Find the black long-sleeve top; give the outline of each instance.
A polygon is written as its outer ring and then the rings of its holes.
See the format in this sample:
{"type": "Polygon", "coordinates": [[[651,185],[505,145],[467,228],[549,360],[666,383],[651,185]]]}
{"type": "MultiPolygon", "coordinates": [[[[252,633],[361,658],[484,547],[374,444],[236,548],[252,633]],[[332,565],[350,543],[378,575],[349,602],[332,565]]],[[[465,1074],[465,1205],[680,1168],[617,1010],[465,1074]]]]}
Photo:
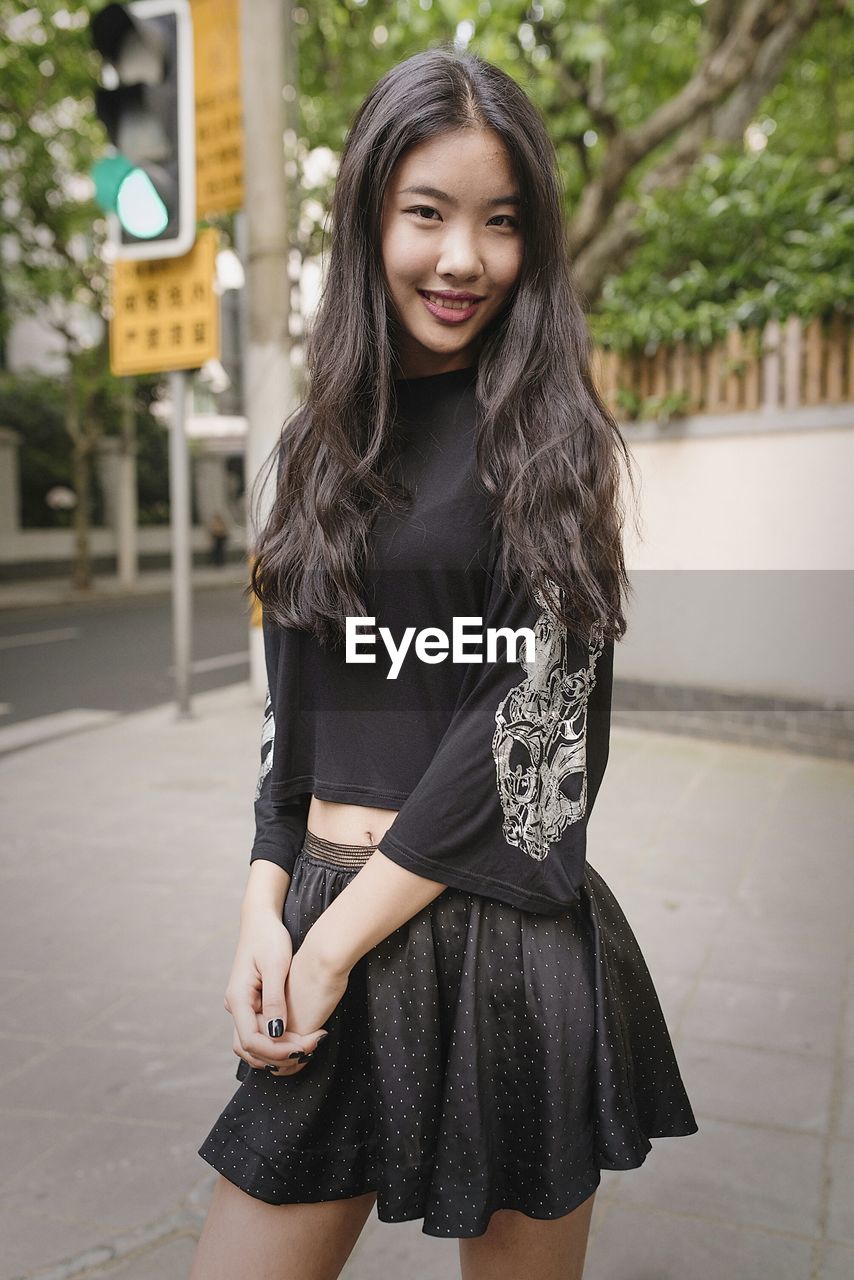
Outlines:
{"type": "Polygon", "coordinates": [[[586,646],[559,624],[538,593],[533,602],[522,584],[511,590],[500,580],[500,525],[474,471],[475,368],[398,381],[396,476],[414,492],[412,507],[381,511],[373,527],[365,581],[368,614],[357,622],[361,640],[349,656],[374,654],[375,663],[348,662],[346,649],[325,649],[309,632],[263,623],[268,684],[255,803],[256,833],[249,860],[270,859],[291,873],[305,833],[310,797],[399,811],[377,847],[389,859],[426,878],[544,914],[559,913],[576,899],[585,868],[587,823],[607,764],[614,646],[594,629],[586,646]],[[489,630],[533,631],[533,660],[522,641],[515,656],[500,638],[493,654],[488,651],[489,630]],[[386,628],[395,647],[410,628],[411,642],[396,674],[379,628],[386,628]],[[481,655],[485,661],[453,662],[454,622],[462,630],[458,656],[481,655]]]}

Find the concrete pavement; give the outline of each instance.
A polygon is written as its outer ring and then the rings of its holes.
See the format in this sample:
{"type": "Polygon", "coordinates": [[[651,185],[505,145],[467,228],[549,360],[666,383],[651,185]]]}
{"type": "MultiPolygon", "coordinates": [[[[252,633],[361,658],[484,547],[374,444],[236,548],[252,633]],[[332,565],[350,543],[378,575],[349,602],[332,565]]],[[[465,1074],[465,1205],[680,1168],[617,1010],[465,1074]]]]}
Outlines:
{"type": "MultiPolygon", "coordinates": [[[[99,1276],[138,1280],[184,1280],[215,1176],[195,1151],[235,1087],[230,1018],[221,1005],[237,935],[237,910],[247,871],[260,713],[243,684],[195,697],[195,719],[178,721],[171,703],[21,751],[0,760],[3,838],[0,871],[0,1279],[99,1276]]],[[[854,1273],[854,1139],[852,971],[854,764],[726,743],[614,728],[609,766],[590,827],[590,860],[619,898],[644,951],[664,1007],[701,1131],[687,1138],[658,1139],[642,1169],[602,1175],[584,1280],[839,1280],[854,1273]]],[[[456,1243],[424,1236],[420,1222],[381,1224],[373,1215],[344,1272],[344,1280],[446,1279],[458,1275],[456,1243]]]]}

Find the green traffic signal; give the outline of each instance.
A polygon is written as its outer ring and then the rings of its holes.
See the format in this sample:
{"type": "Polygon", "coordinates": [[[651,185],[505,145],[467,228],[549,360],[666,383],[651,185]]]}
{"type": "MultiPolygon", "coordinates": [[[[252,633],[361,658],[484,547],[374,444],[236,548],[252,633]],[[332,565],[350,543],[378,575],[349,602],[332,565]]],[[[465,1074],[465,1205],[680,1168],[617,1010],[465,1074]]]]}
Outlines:
{"type": "Polygon", "coordinates": [[[150,172],[133,165],[124,156],[116,155],[97,162],[91,172],[95,185],[95,200],[105,212],[115,213],[122,228],[138,239],[150,239],[163,234],[169,224],[169,211],[150,172]]]}
{"type": "Polygon", "coordinates": [[[116,213],[118,192],[122,182],[129,172],[133,169],[133,165],[122,155],[117,154],[98,160],[89,172],[95,187],[95,200],[101,209],[109,213],[116,213]]]}
{"type": "Polygon", "coordinates": [[[131,234],[139,238],[147,239],[161,235],[169,224],[168,210],[149,175],[136,168],[128,175],[119,188],[116,211],[121,225],[131,234]]]}
{"type": "Polygon", "coordinates": [[[193,246],[196,230],[195,185],[195,141],[192,26],[188,0],[133,0],[128,4],[109,3],[90,19],[93,44],[103,61],[102,80],[95,92],[95,109],[114,151],[92,168],[96,202],[108,213],[109,234],[119,257],[139,259],[178,256],[193,246]]]}

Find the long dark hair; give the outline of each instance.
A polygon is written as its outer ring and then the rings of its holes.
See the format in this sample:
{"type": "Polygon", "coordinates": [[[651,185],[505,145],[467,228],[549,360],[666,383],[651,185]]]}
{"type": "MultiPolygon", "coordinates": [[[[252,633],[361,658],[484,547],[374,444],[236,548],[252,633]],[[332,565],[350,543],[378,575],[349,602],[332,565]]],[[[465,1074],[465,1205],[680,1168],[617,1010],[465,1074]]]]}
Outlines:
{"type": "Polygon", "coordinates": [[[384,474],[394,441],[396,334],[382,267],[380,230],[384,193],[394,166],[410,146],[452,129],[492,129],[506,145],[522,196],[523,263],[503,310],[480,335],[476,389],[480,422],[476,460],[478,476],[500,518],[503,533],[500,572],[509,584],[518,573],[531,591],[538,586],[569,632],[587,642],[592,627],[601,626],[606,639],[621,639],[626,630],[621,594],[631,591],[623,557],[618,448],[632,477],[630,455],[617,424],[594,387],[590,371],[591,344],[585,318],[571,282],[556,153],[539,111],[509,75],[471,52],[443,45],[413,55],[386,72],[355,115],[343,149],[331,207],[332,235],[324,287],[306,337],[307,396],[284,424],[278,444],[257,477],[262,489],[274,463],[278,472],[271,510],[255,542],[250,586],[272,622],[313,632],[324,645],[342,641],[345,616],[365,615],[362,577],[371,525],[379,508],[407,493],[384,474]]]}

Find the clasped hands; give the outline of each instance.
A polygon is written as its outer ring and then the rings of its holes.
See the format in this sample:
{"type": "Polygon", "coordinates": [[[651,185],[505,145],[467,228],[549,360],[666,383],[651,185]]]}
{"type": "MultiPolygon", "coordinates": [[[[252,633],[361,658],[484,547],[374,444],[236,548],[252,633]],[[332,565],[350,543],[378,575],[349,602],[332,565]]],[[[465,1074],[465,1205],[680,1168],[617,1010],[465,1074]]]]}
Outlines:
{"type": "Polygon", "coordinates": [[[329,1019],[346,991],[350,969],[326,958],[320,951],[310,929],[298,950],[294,952],[289,932],[281,922],[271,919],[261,922],[254,920],[250,940],[241,940],[224,1003],[235,1020],[233,1051],[256,1069],[271,1067],[273,1078],[295,1074],[309,1063],[291,1055],[312,1053],[324,1036],[323,1024],[329,1019]],[[267,1024],[279,1020],[284,1029],[281,1036],[270,1036],[267,1024]]]}

